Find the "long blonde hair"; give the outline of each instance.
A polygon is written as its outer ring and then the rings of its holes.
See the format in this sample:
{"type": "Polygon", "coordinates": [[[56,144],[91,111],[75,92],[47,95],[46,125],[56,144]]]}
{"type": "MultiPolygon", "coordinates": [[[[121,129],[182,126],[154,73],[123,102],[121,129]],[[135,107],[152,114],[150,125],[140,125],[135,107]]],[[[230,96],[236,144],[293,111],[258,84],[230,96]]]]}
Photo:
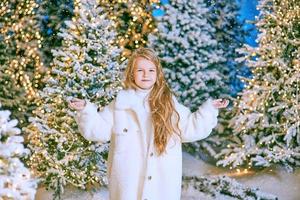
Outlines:
{"type": "Polygon", "coordinates": [[[165,152],[168,140],[175,133],[180,137],[181,133],[178,125],[180,117],[178,113],[175,109],[175,106],[172,97],[172,93],[168,86],[164,77],[162,67],[160,61],[158,57],[152,49],[146,48],[140,48],[135,50],[129,60],[125,72],[125,76],[124,85],[125,89],[137,89],[138,87],[134,81],[134,72],[137,58],[141,57],[146,59],[154,63],[156,67],[157,75],[157,79],[150,93],[149,99],[149,103],[151,112],[152,119],[152,123],[154,127],[154,142],[157,153],[160,155],[165,152]],[[174,127],[172,117],[175,113],[176,121],[176,127],[174,127]]]}

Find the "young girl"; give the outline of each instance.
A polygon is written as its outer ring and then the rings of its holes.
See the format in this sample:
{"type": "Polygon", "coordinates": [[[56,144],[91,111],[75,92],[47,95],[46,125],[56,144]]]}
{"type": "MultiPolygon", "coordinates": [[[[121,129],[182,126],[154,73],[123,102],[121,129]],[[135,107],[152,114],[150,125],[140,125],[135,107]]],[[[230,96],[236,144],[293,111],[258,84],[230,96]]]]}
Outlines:
{"type": "Polygon", "coordinates": [[[172,94],[164,78],[161,65],[159,59],[151,49],[145,48],[140,48],[134,52],[128,63],[125,73],[124,89],[119,92],[115,100],[101,111],[97,111],[97,106],[87,101],[78,99],[74,99],[68,104],[79,112],[76,119],[82,134],[88,140],[102,142],[110,141],[110,148],[108,158],[108,168],[109,190],[110,200],[179,200],[181,195],[182,163],[182,142],[193,142],[204,138],[208,136],[217,123],[218,108],[225,108],[228,104],[228,100],[207,100],[196,112],[191,113],[189,109],[178,103],[172,94]]]}

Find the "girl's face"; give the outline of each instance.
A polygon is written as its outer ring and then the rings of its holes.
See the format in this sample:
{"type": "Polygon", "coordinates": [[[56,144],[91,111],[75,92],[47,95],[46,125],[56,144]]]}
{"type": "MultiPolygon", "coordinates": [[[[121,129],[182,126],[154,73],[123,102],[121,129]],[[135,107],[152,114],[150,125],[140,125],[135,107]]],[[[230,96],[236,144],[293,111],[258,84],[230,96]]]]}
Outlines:
{"type": "Polygon", "coordinates": [[[142,57],[138,57],[136,60],[135,65],[136,63],[134,70],[134,81],[137,86],[142,89],[149,89],[155,84],[157,77],[157,72],[155,64],[149,60],[146,59],[142,57]]]}

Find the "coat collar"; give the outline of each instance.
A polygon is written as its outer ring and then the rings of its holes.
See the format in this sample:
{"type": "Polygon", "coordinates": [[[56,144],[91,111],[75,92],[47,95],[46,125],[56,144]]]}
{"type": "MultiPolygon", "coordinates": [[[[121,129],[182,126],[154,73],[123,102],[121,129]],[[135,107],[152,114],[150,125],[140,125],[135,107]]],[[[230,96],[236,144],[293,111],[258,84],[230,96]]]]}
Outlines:
{"type": "MultiPolygon", "coordinates": [[[[126,89],[128,90],[123,90],[119,91],[118,95],[117,95],[115,104],[115,108],[121,110],[130,109],[135,110],[141,105],[142,100],[140,96],[138,95],[134,89],[126,89]]],[[[175,106],[175,108],[177,108],[179,103],[178,102],[175,96],[172,96],[175,106]]],[[[149,104],[146,104],[146,110],[149,111],[150,111],[149,104]]]]}
{"type": "Polygon", "coordinates": [[[119,91],[119,92],[116,98],[115,108],[118,109],[122,110],[125,109],[129,109],[133,107],[137,100],[137,97],[133,94],[135,94],[135,91],[132,89],[128,89],[130,90],[123,90],[119,91]]]}
{"type": "Polygon", "coordinates": [[[146,110],[149,111],[150,111],[149,105],[148,102],[144,102],[145,98],[145,96],[149,94],[149,91],[148,93],[144,91],[142,93],[144,93],[145,94],[141,94],[141,91],[137,91],[133,89],[129,89],[125,90],[120,90],[116,98],[115,108],[120,110],[129,109],[135,110],[139,109],[143,109],[141,106],[145,105],[146,110]]]}

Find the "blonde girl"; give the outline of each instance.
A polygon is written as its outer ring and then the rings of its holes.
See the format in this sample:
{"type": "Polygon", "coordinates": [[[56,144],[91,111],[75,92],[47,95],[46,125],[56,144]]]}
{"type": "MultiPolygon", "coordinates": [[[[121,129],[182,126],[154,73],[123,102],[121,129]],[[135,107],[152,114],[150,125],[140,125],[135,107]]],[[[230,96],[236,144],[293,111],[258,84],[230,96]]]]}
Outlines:
{"type": "Polygon", "coordinates": [[[128,61],[128,65],[125,72],[124,89],[120,91],[114,101],[102,110],[97,112],[97,106],[85,100],[74,99],[69,103],[70,107],[77,110],[78,114],[76,118],[80,131],[86,139],[93,141],[104,142],[110,141],[110,147],[108,161],[109,200],[179,200],[181,195],[182,161],[182,143],[200,140],[208,136],[217,123],[218,108],[225,108],[228,104],[227,100],[222,101],[221,99],[214,100],[208,99],[196,112],[191,113],[189,109],[179,103],[172,94],[164,78],[162,68],[158,57],[152,49],[145,48],[141,48],[136,50],[128,61]]]}

